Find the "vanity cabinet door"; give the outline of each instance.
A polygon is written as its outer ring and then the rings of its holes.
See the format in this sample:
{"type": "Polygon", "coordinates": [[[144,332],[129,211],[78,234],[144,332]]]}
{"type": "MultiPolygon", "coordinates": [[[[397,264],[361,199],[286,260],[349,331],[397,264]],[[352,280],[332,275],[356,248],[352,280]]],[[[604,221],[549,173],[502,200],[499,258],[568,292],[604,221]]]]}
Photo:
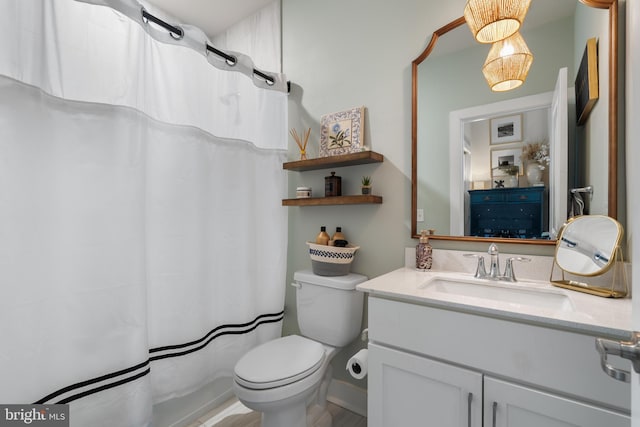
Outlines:
{"type": "Polygon", "coordinates": [[[484,427],[613,427],[631,427],[630,417],[601,408],[525,387],[484,376],[484,427]]]}
{"type": "Polygon", "coordinates": [[[476,372],[460,368],[401,351],[370,343],[368,361],[368,427],[409,426],[413,427],[426,426],[451,427],[481,427],[482,415],[482,375],[476,372]]]}

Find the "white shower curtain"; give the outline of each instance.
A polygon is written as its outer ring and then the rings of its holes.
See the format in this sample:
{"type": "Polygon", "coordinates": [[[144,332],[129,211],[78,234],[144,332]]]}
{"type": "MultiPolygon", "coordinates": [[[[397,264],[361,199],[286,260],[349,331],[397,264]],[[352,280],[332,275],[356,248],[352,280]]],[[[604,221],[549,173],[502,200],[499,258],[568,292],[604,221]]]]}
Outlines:
{"type": "MultiPolygon", "coordinates": [[[[0,403],[69,403],[71,426],[150,426],[152,404],[196,390],[214,379],[231,375],[235,362],[249,348],[279,335],[284,303],[287,215],[280,202],[287,187],[282,168],[286,145],[286,93],[268,89],[242,72],[221,71],[210,64],[212,60],[190,47],[164,43],[164,32],[122,13],[140,8],[135,0],[101,0],[114,8],[67,0],[1,0],[0,24],[7,36],[0,39],[0,377],[0,403]]],[[[192,40],[202,33],[186,28],[192,40]]]]}

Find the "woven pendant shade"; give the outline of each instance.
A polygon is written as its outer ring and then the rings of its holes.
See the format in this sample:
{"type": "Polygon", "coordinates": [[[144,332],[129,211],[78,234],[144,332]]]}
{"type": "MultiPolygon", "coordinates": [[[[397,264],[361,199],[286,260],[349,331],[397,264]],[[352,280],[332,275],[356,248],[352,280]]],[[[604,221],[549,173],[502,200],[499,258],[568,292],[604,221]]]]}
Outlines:
{"type": "Polygon", "coordinates": [[[518,87],[524,83],[530,68],[533,61],[533,57],[520,33],[515,33],[514,35],[506,39],[493,44],[482,69],[484,75],[492,91],[499,92],[507,91],[518,87]]]}
{"type": "Polygon", "coordinates": [[[517,32],[523,22],[532,0],[468,0],[464,10],[464,17],[475,39],[481,43],[494,43],[510,36],[517,32]]]}

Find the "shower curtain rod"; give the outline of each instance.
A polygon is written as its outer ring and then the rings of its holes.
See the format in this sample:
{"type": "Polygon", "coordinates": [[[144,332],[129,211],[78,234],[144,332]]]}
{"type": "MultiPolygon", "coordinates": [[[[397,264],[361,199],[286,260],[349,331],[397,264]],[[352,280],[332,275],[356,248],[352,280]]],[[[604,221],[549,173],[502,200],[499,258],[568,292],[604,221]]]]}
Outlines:
{"type": "MultiPolygon", "coordinates": [[[[184,30],[178,26],[173,25],[155,16],[147,11],[146,11],[144,7],[141,10],[142,20],[145,24],[150,21],[164,28],[174,40],[181,40],[184,36],[184,30]]],[[[231,67],[235,66],[239,60],[236,57],[216,48],[205,42],[205,47],[207,52],[210,52],[224,59],[227,65],[231,67]]],[[[261,78],[267,85],[272,86],[275,84],[275,78],[253,67],[252,71],[254,76],[261,78]]],[[[291,86],[290,81],[287,81],[287,93],[290,93],[291,86]]]]}
{"type": "MultiPolygon", "coordinates": [[[[206,47],[207,51],[211,52],[221,57],[226,61],[229,66],[234,66],[237,62],[237,58],[222,51],[206,43],[206,47]]],[[[273,85],[275,82],[274,78],[254,68],[253,69],[253,74],[261,78],[269,85],[273,85]]],[[[290,91],[290,82],[287,82],[289,91],[290,91]]]]}
{"type": "Polygon", "coordinates": [[[179,27],[174,26],[160,19],[149,13],[142,7],[142,16],[143,22],[151,21],[164,28],[169,31],[169,33],[174,39],[179,40],[184,36],[183,30],[179,27]]]}

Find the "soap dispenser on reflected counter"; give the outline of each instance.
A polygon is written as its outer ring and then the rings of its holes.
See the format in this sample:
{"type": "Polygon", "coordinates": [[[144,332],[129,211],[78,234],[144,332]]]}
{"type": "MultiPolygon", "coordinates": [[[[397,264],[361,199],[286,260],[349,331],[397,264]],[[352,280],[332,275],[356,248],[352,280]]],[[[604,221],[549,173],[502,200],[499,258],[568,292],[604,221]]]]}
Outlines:
{"type": "Polygon", "coordinates": [[[432,247],[429,242],[429,235],[427,234],[427,230],[422,230],[418,245],[416,247],[416,268],[421,271],[426,271],[431,269],[433,261],[432,251],[432,247]]]}

